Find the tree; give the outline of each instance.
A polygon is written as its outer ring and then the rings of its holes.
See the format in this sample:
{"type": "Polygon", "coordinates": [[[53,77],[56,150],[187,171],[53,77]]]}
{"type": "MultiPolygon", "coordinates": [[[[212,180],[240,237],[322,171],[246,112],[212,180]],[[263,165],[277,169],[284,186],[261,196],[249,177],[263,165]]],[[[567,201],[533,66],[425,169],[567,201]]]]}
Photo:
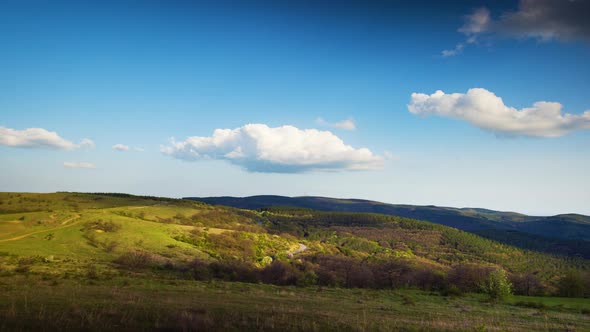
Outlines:
{"type": "Polygon", "coordinates": [[[566,275],[561,278],[559,282],[559,290],[561,296],[572,297],[580,297],[584,295],[584,282],[582,276],[580,272],[573,270],[571,270],[566,273],[566,275]]]}
{"type": "Polygon", "coordinates": [[[545,292],[544,286],[541,281],[535,273],[528,272],[524,273],[515,274],[511,275],[510,279],[513,285],[513,289],[514,293],[519,295],[534,296],[541,295],[545,292]]]}
{"type": "Polygon", "coordinates": [[[488,276],[481,286],[482,291],[489,296],[491,300],[496,301],[502,301],[512,294],[512,285],[509,280],[506,272],[503,268],[499,268],[491,272],[490,272],[488,276]]]}

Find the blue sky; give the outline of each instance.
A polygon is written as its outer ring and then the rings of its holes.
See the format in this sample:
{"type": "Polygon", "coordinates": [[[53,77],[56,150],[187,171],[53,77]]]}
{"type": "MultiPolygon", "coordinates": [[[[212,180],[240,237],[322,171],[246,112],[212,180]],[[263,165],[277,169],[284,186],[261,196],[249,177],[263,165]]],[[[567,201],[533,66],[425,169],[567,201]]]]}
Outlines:
{"type": "Polygon", "coordinates": [[[544,0],[546,13],[537,23],[519,20],[527,5],[517,1],[413,2],[359,1],[337,2],[218,2],[214,4],[166,1],[68,2],[42,1],[5,1],[0,4],[0,128],[0,191],[104,191],[177,197],[192,196],[275,194],[366,198],[395,203],[480,207],[537,214],[573,212],[590,214],[590,127],[582,112],[590,109],[590,53],[588,29],[577,15],[559,17],[552,1],[544,0]],[[539,101],[559,102],[571,118],[555,124],[542,107],[520,120],[521,111],[539,101]],[[55,145],[55,136],[18,141],[35,134],[26,128],[41,128],[68,142],[55,145]],[[188,137],[210,137],[216,129],[233,129],[231,136],[217,136],[217,141],[190,141],[188,137]],[[516,111],[494,108],[492,93],[516,111]],[[441,89],[453,107],[447,108],[432,94],[441,89]],[[354,131],[334,124],[343,120],[353,120],[354,131]],[[483,22],[474,19],[482,7],[489,11],[483,22]],[[443,50],[451,50],[463,44],[458,54],[443,56],[443,50]],[[425,94],[426,101],[413,100],[412,93],[425,94]],[[113,150],[115,144],[127,145],[128,151],[113,150]],[[559,22],[550,30],[542,23],[546,21],[559,22]],[[86,138],[94,141],[94,147],[79,143],[86,138]],[[410,103],[415,103],[417,112],[409,112],[410,103]]]}

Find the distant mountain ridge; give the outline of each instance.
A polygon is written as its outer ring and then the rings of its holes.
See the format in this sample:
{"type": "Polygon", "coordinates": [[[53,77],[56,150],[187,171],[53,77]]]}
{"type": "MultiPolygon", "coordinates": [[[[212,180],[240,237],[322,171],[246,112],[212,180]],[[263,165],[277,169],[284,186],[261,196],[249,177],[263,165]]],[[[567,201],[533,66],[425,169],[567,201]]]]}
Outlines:
{"type": "Polygon", "coordinates": [[[307,208],[323,211],[342,212],[358,212],[375,213],[398,216],[428,221],[456,228],[491,238],[499,241],[518,245],[525,237],[537,246],[549,247],[542,251],[552,252],[557,251],[562,254],[582,256],[590,258],[590,216],[575,214],[561,214],[553,216],[533,216],[512,212],[504,212],[478,208],[464,208],[442,207],[430,205],[422,206],[399,204],[392,204],[360,199],[344,199],[310,196],[293,197],[269,195],[261,195],[246,197],[188,197],[184,198],[215,205],[223,205],[238,208],[254,210],[272,206],[289,206],[307,208]]]}

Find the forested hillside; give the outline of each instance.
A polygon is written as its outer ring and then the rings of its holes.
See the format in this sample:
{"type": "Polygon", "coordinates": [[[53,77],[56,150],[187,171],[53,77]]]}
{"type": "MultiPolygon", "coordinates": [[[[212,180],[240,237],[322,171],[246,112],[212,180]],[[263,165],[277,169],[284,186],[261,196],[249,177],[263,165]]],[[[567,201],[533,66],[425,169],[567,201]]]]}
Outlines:
{"type": "Polygon", "coordinates": [[[353,199],[340,199],[321,197],[292,197],[263,195],[240,198],[236,197],[190,197],[185,199],[195,200],[211,204],[230,206],[245,209],[257,209],[274,206],[290,206],[308,208],[322,211],[345,212],[357,212],[376,213],[418,219],[452,227],[518,247],[573,257],[579,257],[590,258],[590,217],[576,214],[566,214],[547,217],[529,216],[517,213],[470,208],[457,208],[429,206],[397,205],[365,200],[353,199]]]}
{"type": "Polygon", "coordinates": [[[521,331],[547,326],[558,329],[564,326],[590,327],[586,312],[590,312],[587,300],[544,298],[540,296],[590,297],[590,261],[522,249],[439,224],[401,217],[370,213],[328,212],[302,208],[278,207],[249,210],[210,205],[194,201],[115,194],[54,193],[50,194],[0,193],[0,330],[35,330],[67,326],[87,330],[115,329],[121,326],[194,330],[223,326],[229,329],[284,329],[385,330],[408,326],[424,329],[469,330],[482,326],[501,326],[505,329],[521,331]],[[359,319],[350,316],[350,311],[365,310],[367,317],[382,322],[379,326],[367,323],[358,328],[359,319]],[[544,311],[552,320],[548,325],[538,316],[530,317],[530,308],[544,311]],[[418,305],[445,316],[426,317],[418,305]],[[498,306],[497,301],[512,293],[518,294],[515,298],[498,306]],[[508,319],[497,320],[492,313],[504,312],[508,319]],[[465,312],[457,312],[457,307],[473,311],[466,322],[465,312]],[[154,297],[169,299],[161,303],[147,300],[154,297]],[[323,315],[332,315],[336,319],[326,321],[323,315]],[[207,306],[195,300],[207,298],[207,306]]]}
{"type": "Polygon", "coordinates": [[[556,294],[582,296],[588,295],[588,274],[590,262],[581,258],[565,257],[521,249],[443,225],[401,217],[367,213],[327,212],[298,208],[274,207],[255,210],[244,210],[189,201],[115,194],[15,194],[5,193],[0,196],[4,213],[0,215],[0,252],[4,253],[4,268],[8,271],[44,271],[53,264],[76,270],[82,262],[92,260],[104,264],[106,270],[156,268],[197,279],[217,279],[282,284],[299,284],[348,287],[390,288],[409,287],[442,291],[452,288],[464,292],[478,292],[481,283],[490,272],[500,268],[507,271],[517,294],[536,295],[556,294]],[[573,274],[580,280],[574,287],[582,286],[581,291],[571,292],[564,280],[573,274]],[[52,264],[36,264],[46,260],[50,255],[52,264]]]}

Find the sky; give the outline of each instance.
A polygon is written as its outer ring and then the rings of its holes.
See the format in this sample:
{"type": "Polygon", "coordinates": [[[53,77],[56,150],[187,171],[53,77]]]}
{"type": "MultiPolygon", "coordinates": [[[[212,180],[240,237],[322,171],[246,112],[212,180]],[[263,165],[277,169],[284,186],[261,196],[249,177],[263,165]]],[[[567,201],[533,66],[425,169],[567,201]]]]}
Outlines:
{"type": "Polygon", "coordinates": [[[486,208],[540,215],[590,212],[590,1],[528,0],[502,1],[211,1],[4,1],[0,2],[0,191],[49,192],[57,191],[116,192],[173,197],[195,196],[304,195],[370,199],[391,203],[486,208]]]}

